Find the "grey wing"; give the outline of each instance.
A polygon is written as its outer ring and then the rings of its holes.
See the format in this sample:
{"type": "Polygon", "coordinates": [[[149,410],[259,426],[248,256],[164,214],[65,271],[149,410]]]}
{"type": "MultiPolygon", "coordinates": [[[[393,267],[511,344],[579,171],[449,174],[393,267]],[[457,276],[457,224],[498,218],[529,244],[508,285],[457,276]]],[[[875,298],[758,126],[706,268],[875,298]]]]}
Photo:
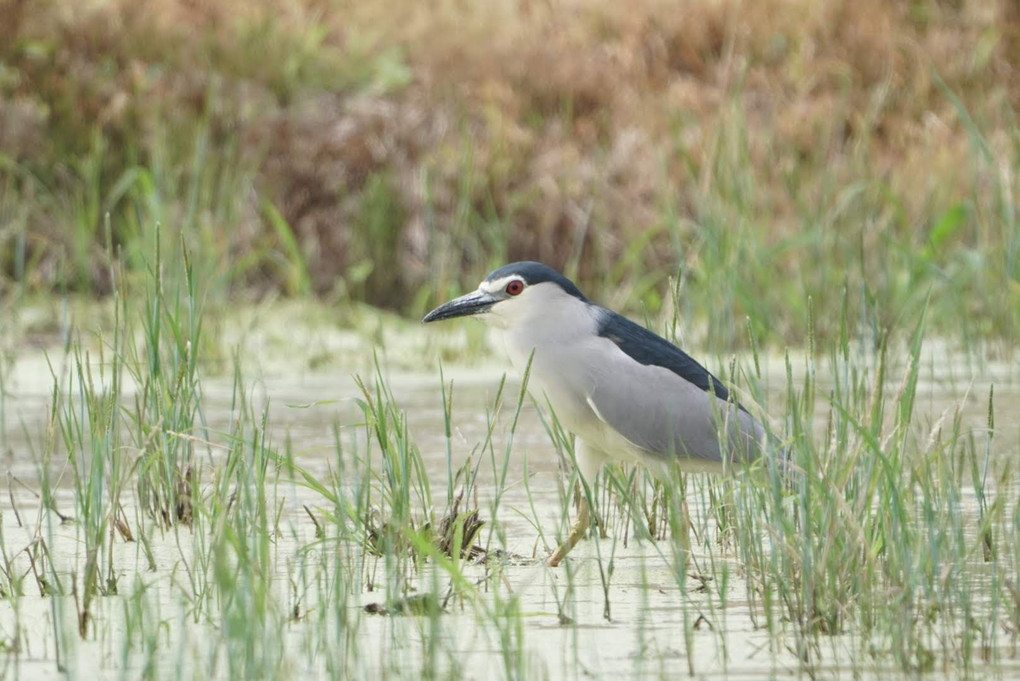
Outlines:
{"type": "Polygon", "coordinates": [[[709,462],[721,462],[724,450],[730,460],[744,462],[754,459],[759,453],[764,432],[762,426],[749,414],[735,405],[710,393],[666,368],[636,363],[608,339],[600,339],[600,355],[605,359],[597,373],[587,400],[598,417],[634,445],[655,456],[666,459],[677,457],[709,462]],[[728,433],[726,447],[720,446],[721,433],[728,433]]]}

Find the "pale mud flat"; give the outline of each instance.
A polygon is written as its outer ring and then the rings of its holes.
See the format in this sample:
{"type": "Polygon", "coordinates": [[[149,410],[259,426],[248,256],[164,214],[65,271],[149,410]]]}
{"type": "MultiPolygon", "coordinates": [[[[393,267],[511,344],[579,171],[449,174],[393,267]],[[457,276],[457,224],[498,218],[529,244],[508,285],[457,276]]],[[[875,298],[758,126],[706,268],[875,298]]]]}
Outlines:
{"type": "MultiPolygon", "coordinates": [[[[340,615],[325,612],[315,558],[319,554],[343,555],[361,564],[351,572],[359,580],[386,572],[382,559],[364,556],[353,546],[342,552],[319,543],[304,507],[319,508],[325,503],[308,489],[282,480],[273,490],[282,512],[271,552],[273,604],[254,646],[260,656],[280,657],[284,678],[341,678],[330,662],[343,658],[344,672],[362,678],[450,677],[484,679],[520,675],[526,678],[710,678],[749,679],[806,676],[793,634],[769,634],[761,613],[752,610],[740,564],[728,553],[705,555],[695,549],[688,571],[713,576],[707,583],[689,576],[679,584],[669,542],[624,542],[616,526],[608,538],[586,540],[570,555],[569,566],[549,570],[538,560],[512,561],[502,567],[503,575],[482,585],[473,603],[454,595],[439,616],[383,616],[366,613],[365,606],[386,601],[385,589],[361,590],[342,605],[350,649],[341,657],[340,615]],[[608,620],[600,568],[611,561],[608,620]],[[508,601],[519,615],[491,614],[508,601]],[[718,584],[723,571],[729,575],[724,591],[718,584]],[[302,614],[289,617],[296,604],[302,614]]],[[[195,622],[186,573],[197,562],[193,530],[151,531],[154,571],[137,543],[113,542],[119,595],[98,598],[88,637],[78,640],[74,599],[42,597],[29,576],[22,598],[0,600],[0,641],[6,642],[0,674],[4,678],[138,678],[146,665],[154,665],[157,678],[230,678],[224,621],[204,615],[195,622]],[[151,648],[128,634],[128,609],[141,605],[153,633],[151,648]],[[66,667],[57,669],[58,646],[66,667]],[[17,639],[21,650],[8,648],[17,639]]],[[[297,463],[315,475],[325,475],[336,458],[333,424],[357,424],[360,419],[351,371],[270,372],[260,376],[248,392],[256,403],[269,404],[271,441],[278,448],[289,436],[297,463]]],[[[480,542],[527,559],[544,557],[563,528],[560,476],[555,452],[531,404],[526,403],[513,443],[506,488],[496,518],[505,544],[483,527],[480,542]],[[531,497],[522,485],[526,461],[531,497]],[[540,543],[535,523],[545,530],[546,544],[540,543]]],[[[962,363],[948,358],[922,369],[917,412],[921,423],[934,425],[959,408],[966,428],[980,434],[986,424],[988,385],[994,382],[996,417],[1000,432],[991,444],[995,456],[1020,458],[1020,376],[1014,362],[986,363],[977,371],[944,369],[962,363]]],[[[4,465],[29,488],[38,483],[38,439],[45,430],[51,382],[45,363],[31,358],[14,366],[4,406],[4,465]]],[[[394,395],[407,414],[409,432],[421,450],[437,506],[446,503],[447,463],[438,373],[393,373],[386,376],[394,395]]],[[[484,438],[503,364],[446,371],[446,379],[454,381],[452,464],[455,470],[484,438]]],[[[812,678],[889,678],[904,675],[897,669],[872,666],[853,633],[821,637],[812,678]]],[[[21,575],[30,569],[22,549],[34,540],[39,504],[27,489],[14,485],[13,494],[23,525],[19,526],[6,491],[1,502],[5,549],[21,575]]],[[[86,561],[80,533],[74,524],[61,525],[49,513],[40,534],[48,540],[58,575],[80,574],[86,561]]],[[[232,386],[228,377],[204,381],[205,415],[214,431],[228,420],[232,386]]],[[[988,665],[975,658],[971,677],[1020,678],[1020,660],[1016,656],[988,665]]],[[[450,578],[427,566],[414,577],[411,593],[446,593],[450,578]]],[[[484,459],[479,469],[478,506],[483,520],[491,521],[493,467],[484,459]]],[[[506,423],[516,397],[517,382],[509,381],[494,438],[497,453],[506,447],[506,423]]],[[[57,476],[57,507],[71,515],[75,505],[68,477],[57,476]]],[[[765,366],[777,400],[786,388],[781,362],[765,366]]],[[[481,581],[486,568],[474,565],[465,574],[481,581]]],[[[125,497],[132,520],[133,486],[125,497]]],[[[690,507],[696,528],[703,509],[690,507]]],[[[210,477],[216,460],[201,461],[210,477]]],[[[825,414],[826,400],[818,398],[819,417],[825,414]]],[[[819,395],[826,382],[819,367],[819,395]]],[[[1003,631],[1001,651],[1010,647],[1003,631]]],[[[205,606],[214,614],[223,604],[205,606]]]]}
{"type": "MultiPolygon", "coordinates": [[[[501,636],[512,636],[510,665],[526,679],[653,678],[752,679],[806,676],[798,662],[794,635],[769,636],[760,613],[753,618],[738,563],[714,559],[717,572],[725,561],[731,575],[723,603],[714,584],[688,578],[683,599],[669,560],[647,543],[613,547],[604,538],[597,550],[592,539],[578,547],[568,568],[550,569],[541,564],[507,566],[499,587],[501,601],[514,599],[520,622],[480,612],[479,604],[453,598],[439,617],[367,615],[364,606],[385,600],[382,591],[365,592],[345,607],[357,649],[348,657],[346,673],[359,678],[419,678],[430,647],[438,651],[430,667],[441,678],[493,679],[509,676],[501,636]],[[614,554],[610,593],[611,617],[607,620],[596,554],[614,554]]],[[[91,632],[85,641],[77,638],[74,599],[65,596],[59,603],[31,592],[20,599],[17,614],[5,603],[0,615],[0,630],[9,635],[20,625],[24,647],[19,654],[5,653],[4,678],[44,679],[51,678],[110,679],[137,678],[145,665],[155,664],[158,678],[231,678],[224,657],[232,653],[223,643],[223,622],[194,621],[182,593],[185,582],[181,565],[190,543],[185,535],[178,544],[173,532],[153,544],[158,568],[150,572],[134,544],[116,544],[122,595],[99,598],[91,632]],[[156,643],[150,659],[143,641],[128,643],[125,601],[144,584],[143,602],[156,643]],[[54,618],[64,621],[62,647],[67,674],[57,669],[54,618]]],[[[270,640],[252,643],[263,655],[270,646],[283,657],[283,678],[323,679],[344,677],[328,670],[320,649],[336,631],[324,632],[314,611],[299,621],[274,613],[282,621],[270,640]]],[[[911,678],[893,667],[876,667],[861,658],[860,641],[848,634],[821,638],[821,659],[812,666],[813,678],[911,678]]],[[[282,608],[292,606],[293,558],[315,539],[307,527],[297,530],[298,540],[286,529],[273,548],[274,591],[282,608]]],[[[53,529],[56,563],[67,568],[85,563],[72,527],[53,529]]],[[[970,675],[975,678],[1018,678],[1020,663],[1015,658],[989,667],[978,663],[970,675]]],[[[446,588],[448,580],[426,568],[418,577],[419,593],[446,588]]],[[[4,513],[4,533],[10,543],[20,535],[15,521],[4,513]]],[[[543,499],[540,512],[553,523],[559,509],[543,499]]],[[[291,507],[286,523],[300,524],[301,510],[291,507]]],[[[484,568],[467,569],[467,575],[483,577],[484,568]]],[[[314,599],[305,598],[303,607],[315,609],[314,599]]],[[[709,557],[695,554],[694,560],[705,564],[709,557]]],[[[496,596],[483,594],[482,600],[491,602],[496,596]]],[[[506,499],[511,506],[522,500],[506,499]]]]}

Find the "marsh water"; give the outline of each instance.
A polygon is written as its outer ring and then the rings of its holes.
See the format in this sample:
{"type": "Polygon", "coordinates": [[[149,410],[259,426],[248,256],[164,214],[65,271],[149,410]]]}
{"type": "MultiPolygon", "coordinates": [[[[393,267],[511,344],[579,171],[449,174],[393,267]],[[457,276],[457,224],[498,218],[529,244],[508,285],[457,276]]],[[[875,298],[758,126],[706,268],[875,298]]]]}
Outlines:
{"type": "MultiPolygon", "coordinates": [[[[484,564],[465,568],[480,590],[477,600],[449,597],[449,580],[428,562],[413,570],[397,594],[387,594],[386,561],[349,546],[342,555],[360,563],[358,594],[327,616],[321,575],[309,577],[317,554],[337,551],[318,540],[310,514],[324,518],[322,496],[284,476],[275,478],[271,498],[279,513],[271,551],[272,591],[281,627],[251,629],[267,638],[251,642],[286,658],[273,664],[295,678],[335,678],[343,674],[330,666],[329,641],[350,647],[344,672],[362,677],[553,678],[758,678],[804,674],[803,660],[810,655],[812,678],[886,678],[903,670],[860,656],[861,643],[853,630],[825,636],[808,651],[795,635],[777,637],[749,592],[740,561],[732,552],[707,550],[697,541],[683,569],[677,568],[672,540],[649,541],[630,534],[626,521],[607,521],[605,534],[580,543],[564,566],[551,570],[541,562],[566,530],[563,464],[533,403],[526,399],[510,444],[508,431],[520,383],[508,377],[500,410],[493,408],[506,365],[497,362],[445,368],[445,381],[452,382],[451,439],[447,439],[439,371],[382,370],[393,396],[406,416],[408,433],[420,450],[438,516],[446,505],[449,474],[472,455],[479,468],[472,504],[485,524],[475,542],[505,557],[496,580],[484,564]],[[427,594],[443,602],[439,615],[384,616],[365,611],[374,605],[427,594]],[[511,449],[505,461],[482,447],[494,417],[492,453],[511,449]],[[357,632],[344,644],[337,621],[357,632]]],[[[194,529],[180,526],[151,533],[149,554],[135,542],[112,541],[118,594],[98,598],[89,633],[81,640],[60,632],[75,631],[76,595],[41,595],[29,579],[20,599],[0,601],[0,636],[6,643],[5,678],[137,678],[152,667],[156,678],[230,677],[227,624],[194,617],[186,583],[198,552],[194,529]],[[130,633],[136,625],[153,633],[145,640],[130,633]]],[[[23,353],[8,370],[3,403],[2,454],[9,474],[1,508],[6,559],[23,576],[33,570],[22,549],[46,535],[55,572],[66,576],[81,570],[86,559],[74,519],[62,524],[40,510],[39,490],[53,384],[50,365],[42,353],[23,353]]],[[[373,379],[371,364],[320,370],[279,367],[252,372],[245,392],[258,412],[268,414],[268,440],[313,476],[323,480],[337,471],[338,443],[354,448],[365,417],[357,401],[363,397],[352,375],[373,379]]],[[[1020,458],[1020,373],[1015,362],[929,355],[920,373],[916,413],[920,431],[934,431],[958,417],[968,435],[984,440],[989,417],[989,390],[993,383],[996,436],[987,443],[992,461],[1020,458]]],[[[202,417],[210,434],[227,430],[238,398],[230,371],[202,380],[202,417]]],[[[1003,628],[1001,650],[1013,653],[967,663],[968,676],[1020,677],[1015,634],[1003,628]]],[[[49,467],[56,508],[73,517],[76,495],[67,468],[56,455],[49,467]]],[[[785,363],[778,357],[763,367],[769,402],[781,403],[787,386],[785,363]]],[[[212,492],[220,457],[214,445],[195,448],[201,477],[212,492]]],[[[690,495],[692,526],[710,533],[704,494],[690,495]]],[[[829,405],[817,398],[815,431],[824,432],[829,405]]],[[[821,365],[816,369],[817,393],[824,396],[828,380],[821,365]]],[[[792,362],[795,384],[807,365],[802,357],[792,362]]],[[[956,674],[961,669],[944,660],[932,670],[956,674]]],[[[704,476],[689,476],[696,491],[710,484],[704,476]]],[[[964,508],[976,507],[972,490],[963,489],[964,508]]],[[[135,518],[130,491],[124,496],[126,516],[135,518]]]]}

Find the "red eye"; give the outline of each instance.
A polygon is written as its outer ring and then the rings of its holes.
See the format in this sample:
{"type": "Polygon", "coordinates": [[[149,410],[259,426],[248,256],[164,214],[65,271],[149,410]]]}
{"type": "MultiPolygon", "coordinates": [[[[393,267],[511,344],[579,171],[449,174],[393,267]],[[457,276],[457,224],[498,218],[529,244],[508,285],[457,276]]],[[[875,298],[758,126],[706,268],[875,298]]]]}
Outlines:
{"type": "Polygon", "coordinates": [[[522,281],[518,280],[513,280],[506,285],[505,289],[506,293],[512,296],[516,296],[520,294],[524,289],[524,285],[522,281]]]}

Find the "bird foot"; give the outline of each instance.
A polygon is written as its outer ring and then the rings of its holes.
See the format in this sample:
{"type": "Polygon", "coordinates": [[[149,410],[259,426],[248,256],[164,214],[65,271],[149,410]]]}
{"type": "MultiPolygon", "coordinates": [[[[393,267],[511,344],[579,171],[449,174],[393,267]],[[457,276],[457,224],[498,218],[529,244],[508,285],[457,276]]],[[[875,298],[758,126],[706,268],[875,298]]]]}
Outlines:
{"type": "Polygon", "coordinates": [[[575,546],[583,535],[586,528],[580,528],[579,524],[575,523],[570,533],[565,541],[557,547],[555,551],[549,558],[545,564],[549,567],[557,567],[570,550],[575,546]]]}
{"type": "Polygon", "coordinates": [[[566,539],[549,558],[545,564],[549,567],[557,567],[563,559],[585,534],[590,524],[590,518],[589,507],[586,499],[582,495],[578,503],[578,517],[576,521],[573,525],[570,533],[566,539]]]}

